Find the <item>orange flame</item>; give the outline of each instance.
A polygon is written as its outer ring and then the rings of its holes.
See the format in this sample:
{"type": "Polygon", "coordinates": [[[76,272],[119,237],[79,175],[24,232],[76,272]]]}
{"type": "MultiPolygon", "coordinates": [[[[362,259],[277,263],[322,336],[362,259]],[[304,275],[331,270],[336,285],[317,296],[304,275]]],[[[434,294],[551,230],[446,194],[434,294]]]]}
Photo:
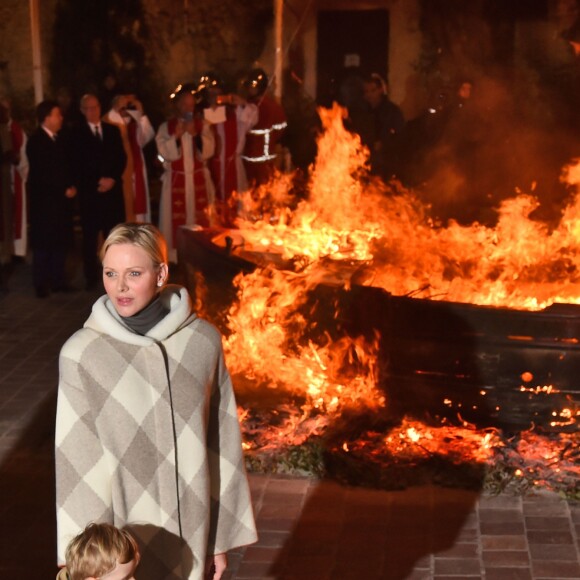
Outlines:
{"type": "MultiPolygon", "coordinates": [[[[266,267],[236,278],[238,298],[228,313],[228,334],[224,347],[231,372],[291,396],[300,403],[279,405],[275,411],[276,421],[253,428],[242,410],[240,414],[248,449],[302,444],[309,436],[323,433],[332,419],[348,409],[381,409],[387,403],[376,385],[377,343],[369,344],[362,339],[336,338],[317,331],[307,313],[308,296],[319,282],[356,283],[381,287],[396,295],[410,295],[477,304],[536,310],[557,302],[580,303],[580,200],[575,199],[565,208],[560,223],[552,229],[530,217],[539,204],[535,196],[522,193],[501,203],[495,228],[475,223],[466,227],[452,221],[445,227],[437,226],[429,216],[429,208],[410,191],[388,187],[370,177],[365,164],[368,156],[357,137],[344,130],[343,112],[336,104],[332,110],[319,110],[324,130],[318,142],[318,157],[311,171],[308,198],[299,200],[291,194],[291,176],[279,176],[267,186],[239,195],[243,210],[236,237],[242,241],[232,252],[266,254],[293,265],[293,270],[266,267]]],[[[368,434],[376,440],[343,441],[340,447],[344,454],[387,445],[400,452],[412,447],[428,454],[444,449],[453,456],[488,461],[502,444],[496,434],[449,426],[431,429],[420,423],[406,422],[379,443],[380,434],[368,434]]],[[[553,386],[532,386],[533,374],[523,372],[521,389],[537,395],[553,393],[553,386]]],[[[562,179],[577,191],[580,183],[580,159],[563,171],[562,179]]],[[[551,461],[553,450],[532,433],[522,441],[523,454],[545,444],[545,457],[551,461]]],[[[556,410],[553,424],[577,421],[578,411],[556,410]]]]}
{"type": "MultiPolygon", "coordinates": [[[[246,218],[238,222],[245,248],[279,255],[283,258],[311,264],[324,258],[343,261],[341,273],[333,273],[347,283],[360,265],[368,266],[366,284],[381,287],[396,295],[412,295],[483,305],[492,305],[535,310],[544,308],[554,302],[580,303],[580,261],[578,249],[580,238],[580,202],[574,199],[564,211],[560,224],[553,230],[529,217],[539,204],[536,197],[525,193],[503,201],[498,209],[498,222],[494,228],[475,223],[467,227],[451,221],[446,227],[436,227],[429,216],[429,208],[412,193],[401,188],[396,191],[369,177],[365,164],[367,153],[356,136],[349,133],[343,127],[341,109],[336,105],[332,110],[320,109],[324,131],[318,142],[319,154],[312,169],[308,198],[298,202],[289,194],[289,177],[282,176],[257,192],[247,192],[243,197],[246,218]],[[267,207],[267,211],[256,210],[258,206],[267,207]]],[[[580,165],[578,160],[564,170],[562,179],[576,190],[580,181],[580,165]]]]}
{"type": "Polygon", "coordinates": [[[298,308],[305,303],[308,292],[317,282],[316,277],[310,277],[306,273],[296,274],[269,268],[250,275],[236,277],[240,301],[232,306],[228,317],[231,333],[225,341],[228,365],[233,374],[243,374],[271,388],[278,388],[291,394],[304,397],[310,407],[334,414],[341,410],[364,405],[376,408],[384,404],[384,397],[375,387],[376,345],[367,344],[361,339],[355,340],[343,339],[331,341],[324,345],[316,345],[310,340],[304,341],[302,331],[309,324],[298,308]],[[364,371],[350,376],[345,375],[345,365],[352,367],[354,361],[364,371]]]}

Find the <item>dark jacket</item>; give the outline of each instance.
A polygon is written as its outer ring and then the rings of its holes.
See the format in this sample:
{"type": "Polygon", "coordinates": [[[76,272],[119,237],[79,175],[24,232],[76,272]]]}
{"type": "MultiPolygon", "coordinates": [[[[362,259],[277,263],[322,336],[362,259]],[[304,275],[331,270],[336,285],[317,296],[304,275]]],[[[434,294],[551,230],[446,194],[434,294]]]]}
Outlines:
{"type": "Polygon", "coordinates": [[[32,249],[40,248],[45,249],[68,247],[72,243],[73,237],[73,218],[74,200],[66,197],[65,193],[68,188],[73,185],[73,179],[69,169],[66,149],[63,140],[59,137],[55,142],[43,128],[38,128],[31,136],[27,142],[26,151],[30,166],[27,183],[27,189],[29,201],[30,240],[32,249]]]}
{"type": "Polygon", "coordinates": [[[81,215],[97,218],[108,214],[109,219],[117,223],[124,220],[124,208],[122,182],[122,177],[126,164],[127,159],[119,129],[111,124],[101,123],[102,140],[95,136],[87,122],[83,122],[72,132],[70,141],[72,165],[74,174],[74,180],[78,190],[81,215]],[[115,185],[110,191],[102,193],[97,191],[99,180],[103,177],[108,177],[115,180],[115,185]]]}
{"type": "Polygon", "coordinates": [[[362,143],[369,148],[371,171],[376,174],[388,179],[398,171],[401,143],[401,135],[404,129],[405,121],[400,108],[384,95],[380,103],[375,109],[366,103],[359,109],[350,112],[350,122],[349,129],[359,134],[362,143]]]}

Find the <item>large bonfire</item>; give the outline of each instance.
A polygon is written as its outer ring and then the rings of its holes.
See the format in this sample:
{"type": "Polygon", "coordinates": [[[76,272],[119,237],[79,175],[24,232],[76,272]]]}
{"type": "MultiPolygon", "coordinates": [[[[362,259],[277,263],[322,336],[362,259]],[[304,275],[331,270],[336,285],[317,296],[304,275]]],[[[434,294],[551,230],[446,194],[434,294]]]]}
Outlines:
{"type": "MultiPolygon", "coordinates": [[[[344,131],[341,108],[320,111],[324,130],[318,142],[318,157],[311,171],[307,196],[297,200],[291,193],[291,176],[280,176],[263,188],[243,194],[244,218],[238,222],[241,251],[263,252],[285,268],[265,267],[236,278],[237,297],[228,313],[225,347],[228,365],[240,390],[240,415],[249,465],[256,468],[320,474],[329,471],[351,481],[393,488],[434,479],[442,483],[482,485],[497,491],[516,484],[519,489],[542,485],[580,496],[577,432],[546,436],[531,430],[509,435],[497,429],[478,429],[467,423],[429,425],[408,419],[395,422],[388,418],[389,402],[377,383],[377,341],[333,335],[309,318],[308,297],[321,281],[348,287],[353,283],[381,287],[393,294],[537,311],[555,302],[580,303],[579,267],[580,199],[573,199],[555,228],[529,218],[539,203],[532,194],[521,194],[500,204],[496,227],[450,223],[445,227],[434,225],[424,204],[411,192],[373,180],[366,170],[367,154],[356,136],[344,131]]],[[[563,176],[573,189],[580,183],[580,163],[566,168],[563,176]]],[[[567,411],[575,425],[577,412],[567,411]]]]}

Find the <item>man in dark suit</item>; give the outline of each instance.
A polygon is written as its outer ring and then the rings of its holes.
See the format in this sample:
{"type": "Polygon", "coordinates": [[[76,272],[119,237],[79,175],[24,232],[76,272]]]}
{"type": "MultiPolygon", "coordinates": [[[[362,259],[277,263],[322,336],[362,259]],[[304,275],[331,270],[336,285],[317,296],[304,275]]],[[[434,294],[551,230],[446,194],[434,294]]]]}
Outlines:
{"type": "Polygon", "coordinates": [[[363,103],[349,111],[348,128],[360,136],[362,142],[369,150],[369,158],[371,173],[380,176],[387,182],[399,174],[401,151],[401,140],[405,124],[405,120],[400,108],[389,99],[386,82],[376,73],[372,73],[363,78],[363,103]]]}
{"type": "Polygon", "coordinates": [[[29,162],[29,171],[27,185],[29,200],[30,240],[33,253],[33,279],[37,297],[46,298],[52,291],[67,291],[73,289],[67,284],[65,272],[66,253],[73,241],[73,197],[77,194],[69,168],[66,149],[62,139],[58,135],[63,123],[63,119],[60,109],[55,101],[43,101],[37,106],[36,110],[39,127],[27,141],[26,152],[29,162]]]}
{"type": "Polygon", "coordinates": [[[119,128],[101,121],[101,109],[98,98],[90,93],[81,98],[80,107],[85,119],[73,132],[70,140],[72,164],[75,174],[75,181],[79,194],[80,214],[83,233],[83,262],[87,289],[92,289],[98,285],[100,278],[100,269],[97,256],[99,234],[106,238],[111,229],[117,224],[125,221],[125,214],[122,183],[122,177],[126,163],[126,157],[119,128]]]}

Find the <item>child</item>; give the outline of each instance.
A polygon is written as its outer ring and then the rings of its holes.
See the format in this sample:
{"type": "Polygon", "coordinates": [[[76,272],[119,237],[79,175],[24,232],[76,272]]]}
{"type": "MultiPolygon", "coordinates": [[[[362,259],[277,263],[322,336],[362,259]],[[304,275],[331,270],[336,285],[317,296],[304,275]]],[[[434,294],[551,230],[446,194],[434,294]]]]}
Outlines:
{"type": "Polygon", "coordinates": [[[66,567],[59,572],[56,580],[134,580],[134,573],[139,561],[139,553],[137,545],[133,537],[126,531],[105,523],[91,523],[69,543],[66,552],[66,567]]]}

